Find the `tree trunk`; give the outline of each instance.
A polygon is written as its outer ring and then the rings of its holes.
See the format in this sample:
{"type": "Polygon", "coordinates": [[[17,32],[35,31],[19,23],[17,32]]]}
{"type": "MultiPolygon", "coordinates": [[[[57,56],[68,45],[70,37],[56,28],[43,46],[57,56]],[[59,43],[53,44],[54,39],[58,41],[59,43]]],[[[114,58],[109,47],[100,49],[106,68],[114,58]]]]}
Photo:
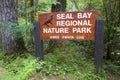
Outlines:
{"type": "Polygon", "coordinates": [[[66,10],[66,0],[57,0],[59,3],[55,5],[54,3],[52,6],[52,7],[51,11],[54,12],[65,12],[66,10]]]}
{"type": "Polygon", "coordinates": [[[27,8],[27,0],[25,0],[25,4],[24,2],[25,6],[25,13],[24,17],[25,15],[25,21],[27,22],[25,22],[27,26],[28,19],[27,8]]]}
{"type": "MultiPolygon", "coordinates": [[[[17,11],[17,6],[18,8],[17,3],[17,1],[15,0],[0,0],[0,9],[1,7],[0,12],[0,24],[1,22],[0,29],[0,33],[2,34],[0,34],[2,41],[2,48],[5,53],[10,53],[14,51],[15,51],[16,45],[18,49],[19,48],[21,48],[19,47],[18,46],[18,42],[21,40],[17,41],[19,40],[15,40],[15,38],[13,30],[11,24],[12,26],[12,23],[18,24],[17,11]]],[[[20,46],[23,47],[23,46],[21,43],[20,46]]]]}
{"type": "MultiPolygon", "coordinates": [[[[31,12],[31,23],[35,22],[34,21],[34,19],[35,13],[33,9],[31,12]]],[[[34,0],[31,0],[30,3],[30,7],[34,7],[34,0]]]]}
{"type": "MultiPolygon", "coordinates": [[[[59,48],[59,49],[63,48],[63,41],[57,40],[53,40],[55,41],[50,40],[48,46],[48,47],[45,52],[47,52],[44,54],[46,54],[50,53],[54,51],[54,49],[59,48]]],[[[52,4],[52,7],[51,11],[54,12],[65,12],[66,10],[66,0],[57,0],[59,3],[55,5],[56,4],[52,4]]]]}

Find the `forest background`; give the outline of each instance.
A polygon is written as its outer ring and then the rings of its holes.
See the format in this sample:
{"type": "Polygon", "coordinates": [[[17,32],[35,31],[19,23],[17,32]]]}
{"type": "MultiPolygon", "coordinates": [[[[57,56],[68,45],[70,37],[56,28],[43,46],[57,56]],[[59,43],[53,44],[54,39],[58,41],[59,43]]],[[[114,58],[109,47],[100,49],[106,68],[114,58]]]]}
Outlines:
{"type": "Polygon", "coordinates": [[[120,27],[120,0],[66,0],[0,0],[0,80],[120,80],[120,27]],[[34,37],[33,33],[34,29],[33,22],[38,21],[38,14],[40,13],[61,12],[84,11],[82,10],[97,10],[99,14],[99,18],[100,20],[104,20],[105,24],[104,33],[104,45],[103,62],[101,71],[98,73],[96,73],[94,65],[94,63],[95,41],[76,41],[72,40],[68,41],[59,41],[45,40],[43,41],[44,53],[44,61],[39,61],[36,59],[35,52],[35,48],[34,37]]]}

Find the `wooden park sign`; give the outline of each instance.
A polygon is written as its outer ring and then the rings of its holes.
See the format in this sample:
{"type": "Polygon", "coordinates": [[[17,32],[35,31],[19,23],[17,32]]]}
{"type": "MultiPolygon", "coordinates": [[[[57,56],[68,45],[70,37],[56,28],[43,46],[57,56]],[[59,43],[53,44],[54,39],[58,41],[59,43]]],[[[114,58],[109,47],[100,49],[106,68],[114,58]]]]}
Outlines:
{"type": "Polygon", "coordinates": [[[48,39],[55,40],[53,39],[58,40],[95,40],[95,33],[96,21],[98,18],[98,12],[96,11],[84,11],[82,12],[57,12],[49,13],[39,14],[39,20],[41,25],[40,30],[41,39],[44,40],[48,39]]]}
{"type": "Polygon", "coordinates": [[[93,10],[89,10],[91,11],[72,12],[57,12],[49,13],[39,14],[39,22],[35,22],[34,25],[34,30],[35,44],[36,48],[35,49],[37,58],[40,60],[42,60],[44,59],[43,52],[43,40],[95,40],[95,66],[98,73],[100,67],[102,63],[103,52],[103,48],[104,32],[104,21],[102,20],[98,20],[98,12],[93,10]]]}

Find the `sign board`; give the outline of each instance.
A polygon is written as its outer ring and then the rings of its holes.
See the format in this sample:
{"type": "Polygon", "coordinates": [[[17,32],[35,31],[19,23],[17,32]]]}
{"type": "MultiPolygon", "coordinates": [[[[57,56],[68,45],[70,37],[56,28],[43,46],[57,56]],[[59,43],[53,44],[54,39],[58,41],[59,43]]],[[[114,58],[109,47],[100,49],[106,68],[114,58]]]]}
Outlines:
{"type": "Polygon", "coordinates": [[[95,33],[96,21],[98,18],[98,12],[93,10],[89,11],[85,11],[77,12],[55,12],[49,13],[39,14],[40,28],[40,35],[42,40],[48,40],[46,39],[57,40],[95,40],[95,33]]]}

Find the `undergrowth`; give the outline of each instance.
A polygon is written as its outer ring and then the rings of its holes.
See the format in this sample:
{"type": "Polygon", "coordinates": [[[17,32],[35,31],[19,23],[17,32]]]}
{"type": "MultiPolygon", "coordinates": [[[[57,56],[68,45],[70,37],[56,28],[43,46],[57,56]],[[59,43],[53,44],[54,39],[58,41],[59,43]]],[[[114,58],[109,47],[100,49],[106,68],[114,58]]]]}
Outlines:
{"type": "Polygon", "coordinates": [[[52,53],[47,54],[49,55],[45,55],[45,60],[43,61],[38,61],[35,56],[34,56],[30,53],[25,52],[25,53],[20,54],[16,53],[10,54],[5,54],[1,52],[0,53],[0,80],[108,80],[109,76],[109,75],[103,68],[101,72],[97,74],[94,67],[94,63],[93,59],[87,59],[84,54],[84,53],[79,51],[79,47],[77,47],[75,43],[71,44],[68,42],[66,42],[67,46],[70,46],[68,47],[67,47],[61,51],[59,50],[61,49],[54,49],[56,50],[52,53]]]}

